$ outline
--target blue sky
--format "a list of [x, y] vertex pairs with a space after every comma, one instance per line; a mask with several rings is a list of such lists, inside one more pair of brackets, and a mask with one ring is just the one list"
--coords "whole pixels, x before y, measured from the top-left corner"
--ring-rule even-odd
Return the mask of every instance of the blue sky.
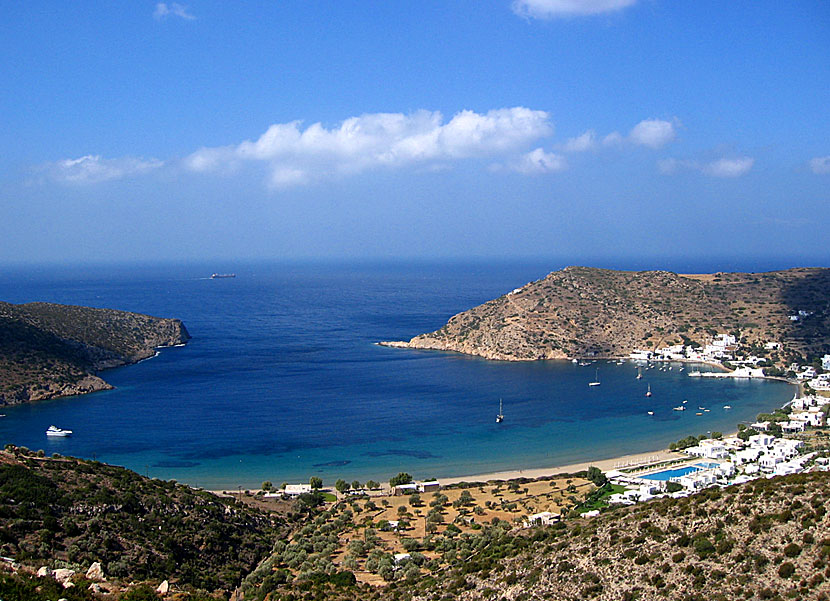
[[830, 4], [826, 2], [635, 0], [465, 0], [424, 2], [279, 1], [234, 3], [76, 2], [3, 3], [0, 19], [0, 262], [52, 262], [346, 258], [570, 258], [575, 263], [634, 257], [726, 257], [787, 258], [806, 264], [830, 264]]

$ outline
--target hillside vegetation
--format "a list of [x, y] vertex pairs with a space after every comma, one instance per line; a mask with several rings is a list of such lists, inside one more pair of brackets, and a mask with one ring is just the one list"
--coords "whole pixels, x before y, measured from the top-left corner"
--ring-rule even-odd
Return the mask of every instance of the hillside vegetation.
[[[0, 555], [17, 560], [11, 572], [0, 563], [0, 596], [6, 601], [52, 601], [60, 595], [72, 601], [158, 599], [152, 591], [163, 578], [176, 585], [175, 599], [206, 599], [197, 589], [213, 592], [213, 598], [256, 601], [305, 599], [435, 601], [491, 599], [515, 601], [553, 599], [724, 601], [742, 599], [793, 599], [827, 601], [830, 594], [830, 521], [825, 504], [830, 496], [830, 473], [820, 471], [754, 481], [724, 488], [711, 488], [686, 498], [667, 498], [608, 510], [596, 517], [571, 517], [553, 525], [522, 528], [513, 520], [496, 519], [468, 522], [473, 528], [442, 524], [438, 531], [401, 535], [410, 556], [397, 559], [377, 535], [376, 511], [358, 512], [353, 499], [323, 504], [322, 495], [305, 494], [284, 517], [170, 482], [150, 480], [121, 468], [64, 457], [46, 458], [12, 446], [0, 456]], [[76, 568], [75, 587], [62, 592], [50, 578], [36, 578], [33, 571], [42, 565]], [[104, 598], [81, 575], [95, 561], [101, 562], [107, 579]], [[352, 574], [360, 568], [378, 574], [370, 584]], [[449, 511], [442, 493], [435, 493], [434, 511]], [[484, 483], [462, 489], [479, 495]], [[361, 568], [349, 556], [367, 558]], [[338, 549], [348, 539], [347, 557]], [[528, 481], [508, 489], [534, 485]]]
[[0, 404], [10, 404], [82, 393], [109, 388], [108, 384], [96, 375], [98, 371], [138, 361], [153, 356], [157, 347], [185, 343], [190, 337], [183, 324], [178, 319], [165, 319], [121, 311], [44, 303], [18, 304], [0, 303]]
[[19, 448], [10, 447], [0, 454], [0, 556], [10, 557], [32, 566], [69, 564], [86, 570], [93, 562], [100, 562], [107, 577], [129, 580], [174, 579], [181, 585], [211, 590], [234, 588], [270, 551], [279, 528], [284, 521], [230, 499], [171, 482], [145, 478], [129, 470], [96, 462], [64, 457], [43, 457]]
[[[721, 273], [701, 275], [683, 275], [662, 271], [630, 272], [582, 267], [568, 267], [493, 300], [452, 317], [447, 324], [434, 332], [417, 336], [406, 342], [383, 343], [392, 346], [456, 351], [501, 360], [528, 360], [591, 356], [603, 357], [624, 356], [637, 348], [652, 349], [681, 342], [703, 344], [715, 333], [739, 332], [745, 345], [773, 341], [782, 343], [783, 347], [777, 358], [781, 362], [830, 352], [830, 268], [802, 268], [766, 273]], [[790, 320], [800, 311], [805, 312], [798, 321]]]

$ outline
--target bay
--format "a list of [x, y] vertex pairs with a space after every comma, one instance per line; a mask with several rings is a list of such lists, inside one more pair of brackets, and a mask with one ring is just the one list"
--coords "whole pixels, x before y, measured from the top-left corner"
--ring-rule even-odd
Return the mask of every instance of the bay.
[[[739, 421], [747, 421], [793, 397], [793, 387], [781, 382], [688, 378], [676, 363], [671, 370], [649, 369], [638, 382], [634, 363], [602, 362], [583, 367], [566, 361], [496, 362], [450, 353], [377, 347], [376, 341], [405, 339], [440, 327], [454, 314], [498, 296], [562, 266], [530, 261], [519, 263], [279, 263], [26, 267], [0, 271], [0, 298], [12, 302], [43, 301], [120, 309], [183, 319], [193, 338], [185, 347], [163, 349], [156, 358], [101, 374], [116, 390], [1, 409], [0, 441], [123, 465], [144, 474], [211, 488], [257, 487], [262, 481], [303, 482], [315, 474], [331, 485], [336, 478], [384, 480], [402, 470], [422, 479], [541, 467], [658, 449], [689, 434], [733, 430]], [[43, 431], [51, 424], [75, 431], [70, 439], [47, 439]], [[210, 280], [214, 271], [237, 273], [237, 278]], [[505, 422], [495, 424], [499, 400], [503, 398]], [[672, 411], [685, 398], [692, 411]], [[597, 368], [602, 385], [588, 388]], [[711, 410], [696, 417], [698, 405]], [[648, 383], [655, 395], [643, 396]]]

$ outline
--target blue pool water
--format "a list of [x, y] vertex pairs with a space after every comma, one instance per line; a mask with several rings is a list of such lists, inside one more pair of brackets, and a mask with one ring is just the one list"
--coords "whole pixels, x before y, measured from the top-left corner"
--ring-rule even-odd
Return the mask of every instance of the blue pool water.
[[693, 466], [662, 471], [647, 475], [641, 477], [645, 479], [660, 481], [667, 481], [672, 478], [679, 477], [698, 471], [701, 467]]
[[718, 467], [719, 464], [715, 463], [704, 462], [690, 466], [657, 472], [643, 476], [641, 478], [659, 481], [667, 481], [675, 477], [679, 477], [704, 469]]
[[[382, 348], [375, 341], [402, 340], [441, 327], [451, 316], [543, 276], [561, 264], [315, 264], [317, 265], [237, 264], [0, 270], [0, 299], [16, 303], [36, 300], [120, 309], [183, 319], [193, 338], [185, 347], [165, 349], [156, 358], [101, 374], [116, 390], [1, 409], [0, 441], [124, 465], [141, 473], [213, 488], [252, 487], [262, 482], [305, 481], [314, 474], [330, 485], [336, 478], [381, 480], [404, 470], [419, 478], [485, 473], [500, 470], [541, 467], [654, 450], [688, 435], [725, 431], [792, 398], [792, 388], [787, 383], [686, 377], [685, 372], [651, 369], [638, 381], [634, 364], [598, 363], [583, 367], [565, 361], [497, 362], [451, 353]], [[672, 410], [684, 398], [694, 405], [734, 408], [698, 416]], [[49, 424], [74, 430], [72, 438], [47, 439], [44, 433]], [[209, 280], [211, 272], [237, 272], [236, 279]], [[494, 423], [502, 397], [505, 422]], [[597, 368], [603, 385], [588, 388]], [[649, 383], [654, 397], [643, 396]]]

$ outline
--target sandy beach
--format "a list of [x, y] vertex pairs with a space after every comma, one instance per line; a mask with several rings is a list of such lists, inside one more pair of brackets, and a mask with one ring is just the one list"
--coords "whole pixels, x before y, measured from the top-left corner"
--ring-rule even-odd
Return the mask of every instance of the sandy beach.
[[[667, 461], [683, 459], [691, 461], [697, 459], [680, 452], [674, 452], [665, 450], [661, 450], [621, 456], [612, 458], [543, 468], [523, 469], [451, 477], [438, 479], [443, 486], [462, 482], [475, 483], [497, 480], [509, 480], [523, 478], [532, 479], [574, 473], [586, 470], [593, 465], [605, 472], [621, 468], [642, 467]], [[238, 492], [234, 490], [210, 490], [215, 494], [234, 495]], [[388, 483], [383, 482], [378, 494], [386, 494], [390, 492]]]
[[514, 470], [439, 479], [443, 486], [460, 482], [484, 482], [492, 480], [507, 480], [521, 478], [537, 478], [566, 473], [573, 473], [586, 470], [591, 466], [596, 466], [604, 472], [625, 467], [644, 466], [665, 461], [681, 459], [691, 459], [687, 454], [663, 450], [621, 456], [603, 460], [591, 461], [560, 466], [520, 470]]

